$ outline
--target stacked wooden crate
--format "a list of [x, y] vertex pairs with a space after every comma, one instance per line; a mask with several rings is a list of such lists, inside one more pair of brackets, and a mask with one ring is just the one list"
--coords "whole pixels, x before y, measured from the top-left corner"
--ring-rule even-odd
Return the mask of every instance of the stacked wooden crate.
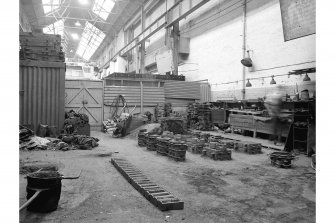
[[138, 145], [142, 147], [145, 147], [146, 145], [146, 139], [145, 137], [147, 133], [147, 130], [145, 129], [143, 129], [139, 131], [138, 136]]
[[61, 40], [61, 35], [56, 35], [37, 33], [29, 33], [21, 32], [19, 37], [20, 43], [20, 60], [36, 60], [41, 61], [60, 62], [64, 62], [65, 60], [64, 52], [62, 51]]
[[262, 153], [261, 149], [262, 145], [260, 143], [256, 143], [244, 141], [238, 141], [240, 142], [235, 142], [235, 143], [234, 147], [236, 151], [244, 152], [250, 154], [257, 154]]
[[208, 157], [214, 160], [229, 160], [233, 159], [231, 157], [232, 152], [230, 148], [229, 150], [228, 144], [229, 146], [228, 142], [227, 144], [223, 144], [216, 142], [210, 142], [208, 147], [206, 147], [203, 151], [203, 155]]
[[168, 153], [167, 155], [172, 158], [176, 161], [185, 161], [186, 157], [186, 153], [187, 147], [186, 143], [182, 141], [178, 141], [173, 139], [174, 140], [170, 140], [169, 143]]
[[158, 135], [149, 135], [148, 138], [147, 145], [147, 149], [152, 151], [156, 151], [157, 146], [155, 145], [157, 145], [156, 138], [160, 136]]

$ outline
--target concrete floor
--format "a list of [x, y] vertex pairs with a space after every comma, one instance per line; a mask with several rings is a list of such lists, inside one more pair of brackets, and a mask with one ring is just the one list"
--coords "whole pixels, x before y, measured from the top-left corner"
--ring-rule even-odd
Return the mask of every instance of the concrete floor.
[[[214, 222], [238, 223], [243, 222], [315, 222], [315, 185], [316, 177], [310, 166], [310, 159], [302, 154], [291, 169], [281, 169], [271, 166], [267, 154], [274, 150], [265, 149], [263, 154], [251, 155], [234, 152], [232, 161], [216, 161], [187, 152], [186, 162], [177, 162], [137, 146], [137, 139], [132, 136], [121, 139], [115, 139], [108, 135], [100, 132], [92, 132], [92, 136], [100, 139], [99, 146], [89, 151], [77, 150], [64, 152], [60, 151], [20, 151], [20, 160], [25, 163], [33, 163], [37, 161], [48, 161], [57, 164], [61, 173], [65, 175], [76, 175], [83, 169], [81, 177], [76, 180], [63, 180], [62, 192], [57, 211], [46, 214], [31, 213], [25, 210], [20, 213], [20, 222], [141, 222], [145, 223], [172, 222]], [[111, 155], [125, 158], [140, 169], [153, 181], [184, 201], [185, 210], [178, 210], [162, 212], [155, 207], [129, 184], [110, 162]], [[20, 205], [26, 201], [26, 181], [24, 175], [20, 175]], [[120, 153], [115, 155], [116, 150]]]

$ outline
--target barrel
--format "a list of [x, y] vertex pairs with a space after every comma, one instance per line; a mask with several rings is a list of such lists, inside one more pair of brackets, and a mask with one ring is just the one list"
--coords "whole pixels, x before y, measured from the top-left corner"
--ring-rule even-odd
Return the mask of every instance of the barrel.
[[26, 189], [27, 195], [26, 197], [28, 201], [34, 194], [37, 190], [42, 189], [40, 193], [27, 207], [28, 211], [36, 212], [40, 212], [44, 213], [53, 211], [57, 209], [60, 198], [61, 192], [61, 177], [59, 173], [55, 171], [42, 171], [34, 173], [27, 175], [27, 185]]

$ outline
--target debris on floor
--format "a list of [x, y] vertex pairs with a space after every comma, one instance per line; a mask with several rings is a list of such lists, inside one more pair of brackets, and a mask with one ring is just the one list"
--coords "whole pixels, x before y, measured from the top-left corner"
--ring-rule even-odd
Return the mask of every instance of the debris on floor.
[[29, 141], [25, 141], [21, 142], [19, 146], [20, 150], [34, 150], [36, 149], [45, 150], [47, 149], [47, 145], [50, 141], [48, 139], [37, 136], [31, 136], [29, 139]]

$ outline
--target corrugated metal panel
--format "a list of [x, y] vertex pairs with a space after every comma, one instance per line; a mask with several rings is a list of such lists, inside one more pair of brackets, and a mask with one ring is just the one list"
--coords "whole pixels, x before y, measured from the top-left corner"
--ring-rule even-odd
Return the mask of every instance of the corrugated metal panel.
[[20, 119], [19, 123], [22, 125], [30, 125], [36, 133], [39, 124], [45, 124], [51, 126], [56, 126], [58, 131], [63, 128], [64, 120], [64, 104], [65, 82], [65, 64], [63, 63], [36, 61], [20, 61], [20, 75], [19, 79], [20, 95]]
[[172, 107], [172, 108], [177, 107], [188, 107], [186, 106], [190, 103], [194, 103], [195, 101], [195, 99], [179, 99], [165, 98], [165, 102], [167, 103], [171, 103]]
[[211, 92], [210, 85], [207, 83], [201, 83], [200, 86], [200, 102], [210, 102], [211, 100]]
[[165, 82], [164, 86], [165, 92], [165, 97], [168, 98], [190, 99], [192, 99], [200, 100], [200, 82], [192, 82], [176, 81], [173, 81], [169, 82]]
[[143, 105], [146, 106], [154, 106], [158, 104], [159, 103], [164, 103], [165, 101], [165, 99], [164, 88], [160, 87], [143, 87]]
[[[107, 104], [111, 104], [116, 96], [120, 94], [124, 96], [127, 102], [128, 106], [140, 106], [141, 104], [141, 87], [129, 86], [105, 86], [104, 91], [104, 103]], [[165, 99], [164, 94], [164, 88], [152, 87], [143, 87], [143, 106], [154, 106], [158, 103], [164, 103]]]
[[140, 100], [141, 88], [136, 86], [105, 86], [104, 91], [104, 103], [106, 104], [110, 104], [113, 102], [114, 98], [120, 94], [123, 95], [127, 102], [128, 106], [132, 106], [136, 105], [139, 106], [140, 104]]

